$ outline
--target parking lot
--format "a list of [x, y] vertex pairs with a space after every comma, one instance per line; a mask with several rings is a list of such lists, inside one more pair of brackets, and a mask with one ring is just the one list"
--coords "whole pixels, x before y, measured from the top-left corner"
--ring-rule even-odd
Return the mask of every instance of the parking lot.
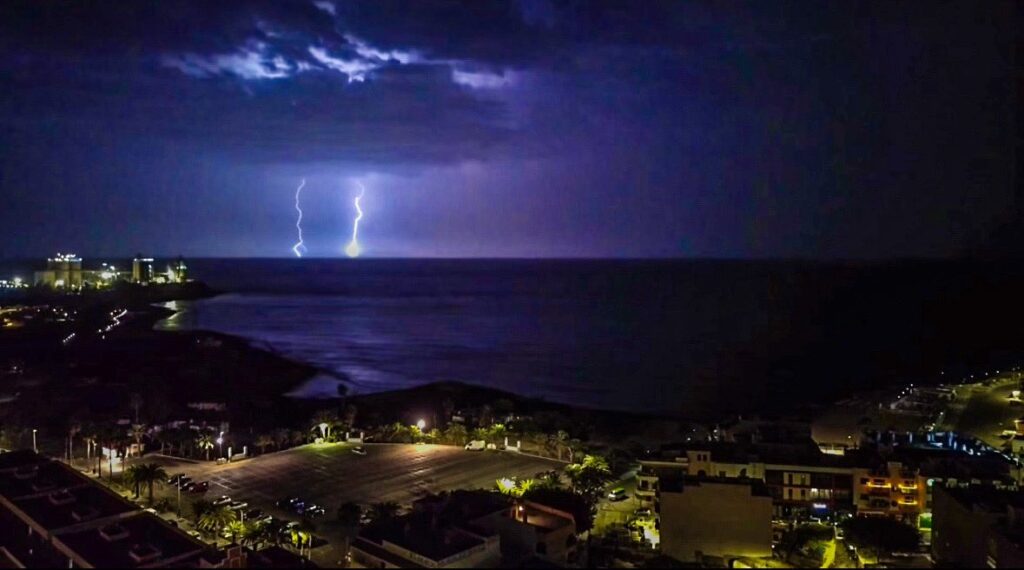
[[378, 502], [392, 501], [404, 504], [428, 493], [463, 488], [492, 488], [499, 477], [532, 477], [538, 472], [562, 467], [559, 462], [507, 452], [487, 451], [473, 452], [450, 446], [381, 444], [363, 446], [367, 452], [364, 456], [353, 454], [350, 446], [343, 444], [313, 444], [224, 465], [180, 462], [169, 458], [158, 459], [169, 472], [182, 472], [197, 480], [210, 481], [207, 499], [226, 494], [265, 509], [282, 497], [300, 496], [324, 506], [330, 517], [338, 506], [347, 501], [367, 505]]

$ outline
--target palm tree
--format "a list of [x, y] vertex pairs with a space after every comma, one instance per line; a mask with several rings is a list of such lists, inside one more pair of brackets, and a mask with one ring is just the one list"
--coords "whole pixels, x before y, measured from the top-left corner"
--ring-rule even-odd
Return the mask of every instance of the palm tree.
[[197, 525], [199, 529], [209, 534], [215, 535], [221, 531], [226, 527], [237, 520], [237, 512], [223, 505], [218, 507], [214, 507], [203, 513], [200, 517]]
[[133, 424], [131, 430], [131, 435], [135, 442], [136, 446], [136, 451], [139, 457], [141, 455], [141, 443], [144, 436], [146, 432], [146, 427], [141, 424]]
[[201, 520], [202, 516], [214, 508], [214, 507], [210, 501], [203, 499], [197, 499], [191, 504], [192, 520], [193, 524], [198, 525], [198, 522]]
[[299, 547], [299, 556], [302, 557], [304, 547], [311, 548], [313, 535], [315, 528], [311, 522], [304, 519], [296, 526], [292, 527], [291, 531], [292, 545]]
[[256, 522], [246, 522], [240, 534], [242, 545], [251, 547], [256, 549], [265, 542], [269, 542], [270, 538], [267, 524]]
[[195, 439], [195, 443], [198, 448], [205, 451], [206, 459], [209, 462], [209, 455], [210, 451], [215, 445], [214, 439], [210, 433], [203, 433]]
[[276, 545], [280, 545], [285, 529], [285, 521], [275, 518], [268, 523], [262, 525], [267, 533], [269, 541], [271, 541]]
[[141, 395], [137, 393], [133, 393], [130, 397], [130, 406], [134, 411], [135, 425], [140, 423], [139, 417], [139, 413], [141, 408], [143, 404], [143, 399]]
[[257, 437], [254, 443], [260, 450], [261, 454], [265, 453], [266, 447], [274, 445], [274, 439], [270, 435], [264, 434]]
[[127, 469], [124, 474], [124, 484], [132, 486], [134, 493], [134, 497], [137, 498], [140, 496], [140, 492], [141, 480], [136, 473], [138, 466], [132, 466]]
[[224, 528], [231, 536], [231, 540], [234, 544], [238, 542], [238, 537], [244, 534], [246, 530], [246, 524], [239, 520], [235, 520], [228, 523]]
[[333, 411], [327, 410], [321, 410], [316, 413], [311, 420], [311, 430], [319, 430], [321, 435], [325, 441], [329, 441], [332, 433], [332, 429], [339, 421], [337, 416]]
[[341, 535], [344, 540], [344, 555], [348, 554], [351, 542], [358, 534], [362, 511], [361, 507], [357, 503], [346, 502], [339, 507], [337, 514], [338, 521], [341, 526]]
[[73, 449], [74, 439], [77, 434], [81, 432], [82, 428], [81, 423], [73, 419], [69, 425], [68, 430], [67, 458], [69, 463], [73, 462]]
[[136, 496], [138, 496], [138, 487], [143, 484], [148, 485], [148, 499], [150, 504], [153, 504], [154, 484], [155, 482], [164, 480], [169, 476], [162, 467], [155, 463], [133, 465], [135, 466], [130, 467], [127, 474], [136, 487]]

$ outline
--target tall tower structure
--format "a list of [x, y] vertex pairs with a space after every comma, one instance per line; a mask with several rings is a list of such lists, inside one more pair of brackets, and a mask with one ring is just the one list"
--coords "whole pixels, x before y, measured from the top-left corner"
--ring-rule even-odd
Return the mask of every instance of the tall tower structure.
[[153, 258], [143, 257], [140, 253], [133, 258], [132, 267], [132, 282], [139, 284], [149, 284], [153, 278]]

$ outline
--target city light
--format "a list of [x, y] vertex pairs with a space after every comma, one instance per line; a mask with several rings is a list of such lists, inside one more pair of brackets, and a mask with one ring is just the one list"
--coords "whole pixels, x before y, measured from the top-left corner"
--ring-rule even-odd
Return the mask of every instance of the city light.
[[420, 430], [424, 430], [426, 426], [426, 423], [424, 419], [419, 419], [416, 424], [416, 425]]

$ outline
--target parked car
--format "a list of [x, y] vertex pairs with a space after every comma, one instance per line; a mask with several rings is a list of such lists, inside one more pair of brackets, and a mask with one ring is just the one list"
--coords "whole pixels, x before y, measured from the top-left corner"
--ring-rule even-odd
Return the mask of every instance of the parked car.
[[351, 449], [352, 453], [359, 455], [366, 455], [366, 450], [361, 446], [357, 446]]
[[650, 508], [639, 508], [634, 511], [634, 516], [640, 519], [646, 519], [650, 517], [652, 513]]
[[316, 518], [325, 515], [325, 508], [319, 505], [311, 503], [304, 506], [302, 513], [305, 517]]
[[244, 501], [232, 501], [227, 505], [230, 510], [239, 510], [243, 509], [248, 506], [248, 503]]
[[288, 497], [280, 499], [276, 502], [276, 506], [283, 508], [292, 509], [296, 504], [300, 504], [304, 502], [301, 498], [297, 497]]
[[184, 490], [187, 489], [187, 486], [192, 483], [191, 477], [184, 476], [179, 479], [176, 484], [179, 487]]
[[190, 493], [197, 494], [201, 494], [207, 492], [209, 488], [209, 483], [206, 481], [199, 482], [195, 482], [186, 490]]
[[608, 499], [612, 501], [621, 501], [626, 499], [627, 495], [625, 489], [622, 487], [617, 487], [608, 493]]
[[476, 451], [481, 451], [487, 448], [487, 443], [483, 440], [473, 440], [465, 445], [465, 450]]
[[215, 506], [229, 505], [232, 501], [232, 497], [226, 495], [222, 495], [222, 496], [212, 501], [211, 504]]
[[173, 475], [167, 480], [167, 484], [170, 485], [174, 485], [178, 483], [180, 479], [185, 478], [185, 474], [181, 473], [180, 473]]

